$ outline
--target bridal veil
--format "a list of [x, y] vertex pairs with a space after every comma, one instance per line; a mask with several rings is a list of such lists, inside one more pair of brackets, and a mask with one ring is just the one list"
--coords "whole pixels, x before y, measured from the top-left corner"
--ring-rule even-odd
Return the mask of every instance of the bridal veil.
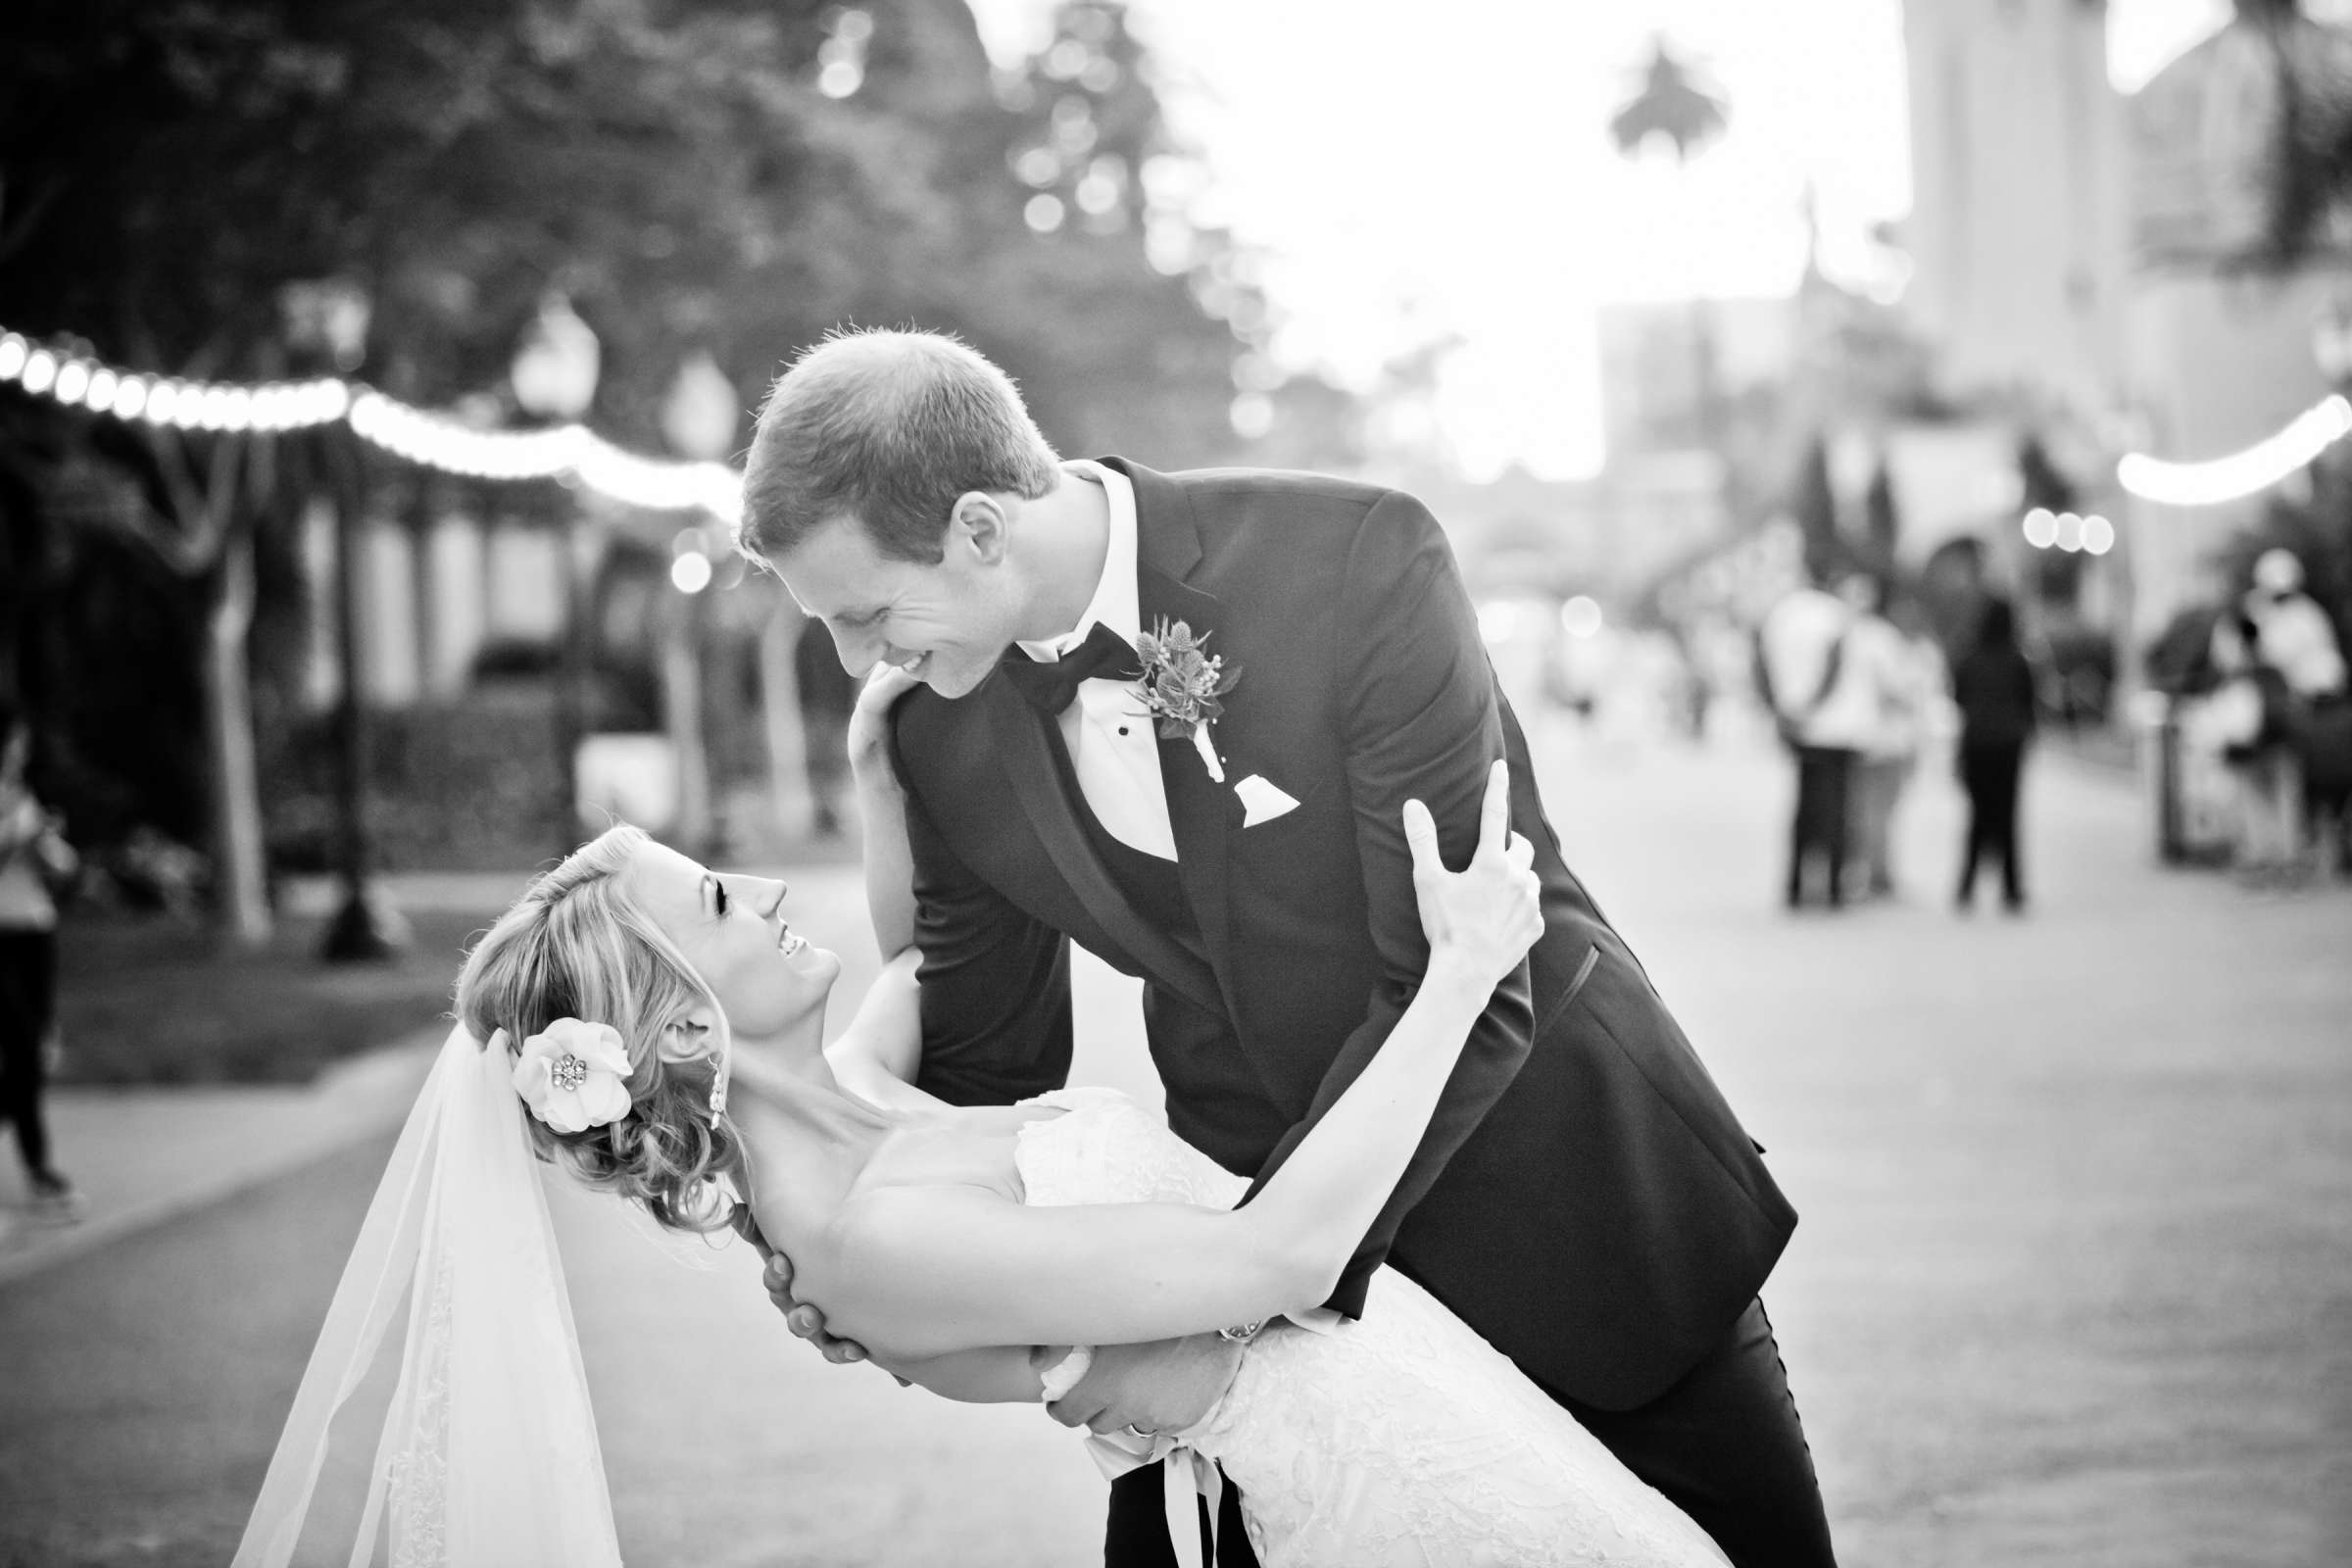
[[292, 1559], [320, 1476], [334, 1416], [368, 1372], [405, 1294], [409, 1309], [400, 1372], [370, 1471], [366, 1502], [349, 1557], [351, 1568], [371, 1564], [385, 1536], [394, 1568], [614, 1568], [620, 1562], [594, 1418], [549, 1211], [505, 1049], [486, 1049], [461, 1025], [450, 1034], [403, 1130], [348, 1260], [234, 1560], [234, 1568], [281, 1568]]

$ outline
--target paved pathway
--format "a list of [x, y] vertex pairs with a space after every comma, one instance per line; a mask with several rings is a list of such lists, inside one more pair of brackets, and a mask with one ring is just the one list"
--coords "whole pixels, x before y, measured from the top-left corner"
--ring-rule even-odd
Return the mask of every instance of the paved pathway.
[[[1941, 900], [1958, 809], [1940, 777], [1923, 776], [1903, 828], [1910, 903], [1794, 918], [1773, 908], [1785, 786], [1768, 754], [1589, 742], [1562, 728], [1544, 740], [1548, 791], [1563, 837], [1771, 1155], [1805, 1223], [1768, 1293], [1848, 1564], [2308, 1564], [2352, 1560], [2352, 893], [2257, 900], [2217, 878], [2153, 868], [2137, 803], [2114, 780], [2052, 764], [2028, 786], [2033, 915], [1955, 917]], [[695, 1256], [649, 1236], [615, 1205], [565, 1196], [557, 1205], [626, 1549], [634, 1564], [1080, 1563], [1096, 1560], [1099, 1483], [1060, 1431], [1031, 1410], [951, 1407], [862, 1368], [829, 1369], [778, 1331], [741, 1253]], [[389, 1136], [382, 1134], [242, 1196], [0, 1285], [0, 1563], [216, 1563], [224, 1559]], [[1097, 970], [1083, 975], [1089, 1078], [1146, 1089], [1129, 986]], [[809, 879], [806, 924], [853, 932], [853, 888], [838, 872]]]

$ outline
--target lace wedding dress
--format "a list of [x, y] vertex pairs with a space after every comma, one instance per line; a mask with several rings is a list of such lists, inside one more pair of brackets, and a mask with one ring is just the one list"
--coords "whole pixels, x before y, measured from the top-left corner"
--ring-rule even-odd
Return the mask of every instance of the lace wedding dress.
[[[1216, 1461], [1242, 1492], [1246, 1528], [1263, 1568], [1376, 1568], [1380, 1565], [1493, 1565], [1689, 1568], [1725, 1562], [1711, 1541], [1675, 1506], [1642, 1482], [1498, 1352], [1411, 1281], [1384, 1267], [1373, 1280], [1362, 1318], [1316, 1333], [1280, 1321], [1256, 1338], [1217, 1408], [1172, 1441]], [[1031, 1205], [1170, 1200], [1229, 1208], [1249, 1186], [1177, 1138], [1165, 1125], [1114, 1090], [1071, 1088], [1038, 1098], [1065, 1114], [1029, 1123], [1019, 1136], [1015, 1161]]]

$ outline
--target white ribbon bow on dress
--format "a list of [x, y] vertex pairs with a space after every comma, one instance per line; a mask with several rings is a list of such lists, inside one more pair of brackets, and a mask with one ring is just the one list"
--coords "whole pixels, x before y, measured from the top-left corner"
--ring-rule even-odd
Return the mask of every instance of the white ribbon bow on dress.
[[1213, 1561], [1225, 1479], [1214, 1460], [1173, 1435], [1120, 1432], [1088, 1435], [1087, 1448], [1105, 1478], [1113, 1481], [1135, 1469], [1151, 1463], [1163, 1463], [1163, 1490], [1170, 1538], [1179, 1568], [1203, 1568], [1194, 1497], [1207, 1500], [1211, 1557]]
[[[1214, 1461], [1174, 1435], [1145, 1433], [1129, 1428], [1107, 1434], [1089, 1432], [1086, 1448], [1105, 1478], [1112, 1481], [1146, 1464], [1163, 1463], [1164, 1496], [1171, 1542], [1179, 1568], [1205, 1568], [1201, 1556], [1194, 1496], [1205, 1498], [1209, 1509], [1210, 1551], [1213, 1556], [1225, 1480]], [[1094, 1360], [1092, 1348], [1078, 1345], [1041, 1375], [1043, 1399], [1050, 1404], [1062, 1398], [1082, 1380]]]

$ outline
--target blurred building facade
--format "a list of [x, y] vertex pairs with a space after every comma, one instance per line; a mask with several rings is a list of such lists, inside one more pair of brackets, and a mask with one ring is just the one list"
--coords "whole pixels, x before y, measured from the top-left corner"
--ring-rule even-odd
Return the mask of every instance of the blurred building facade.
[[1804, 328], [1800, 299], [1790, 296], [1656, 303], [1604, 303], [1595, 314], [1605, 448], [1612, 462], [1639, 455], [1704, 449], [1714, 434], [1707, 422], [1719, 414], [1706, 405], [1735, 406], [1751, 393], [1784, 385], [1798, 365]]
[[[2219, 593], [2215, 554], [2266, 505], [2259, 492], [2208, 507], [2176, 508], [2126, 495], [2114, 485], [2115, 461], [2130, 450], [2191, 462], [2234, 452], [2270, 436], [2330, 390], [2314, 354], [2314, 328], [2345, 285], [2341, 263], [2303, 264], [2281, 273], [2248, 267], [2264, 242], [2280, 103], [2281, 53], [2257, 25], [2240, 19], [2187, 52], [2133, 95], [2117, 91], [2107, 74], [2106, 6], [2074, 0], [1906, 0], [1914, 201], [1901, 234], [1913, 268], [1901, 312], [1930, 348], [1936, 388], [1977, 433], [1892, 443], [1898, 490], [1971, 499], [1941, 525], [1945, 536], [1976, 535], [1991, 571], [2044, 611], [2111, 632], [2123, 670], [2176, 612]], [[2020, 514], [2034, 503], [2007, 466], [2030, 439], [2070, 486], [2075, 508], [2114, 519], [2112, 553], [2064, 561], [2024, 537]], [[2302, 22], [2314, 39], [2341, 36]]]
[[2076, 0], [1906, 0], [1905, 17], [1914, 203], [1902, 235], [1914, 269], [1902, 303], [1908, 318], [1936, 349], [1940, 375], [1957, 387], [2032, 386], [2083, 411], [2110, 409], [2121, 391], [2119, 357], [2125, 266], [2125, 148], [2120, 102], [2107, 83], [2104, 7]]
[[1544, 480], [1515, 466], [1490, 481], [1470, 481], [1443, 468], [1384, 476], [1421, 498], [1444, 523], [1474, 593], [1524, 593], [1557, 599], [1583, 594], [1606, 602], [1622, 602], [1719, 534], [1723, 525], [1719, 466], [1710, 457], [1687, 450], [1646, 454], [1611, 466], [1591, 480]]

